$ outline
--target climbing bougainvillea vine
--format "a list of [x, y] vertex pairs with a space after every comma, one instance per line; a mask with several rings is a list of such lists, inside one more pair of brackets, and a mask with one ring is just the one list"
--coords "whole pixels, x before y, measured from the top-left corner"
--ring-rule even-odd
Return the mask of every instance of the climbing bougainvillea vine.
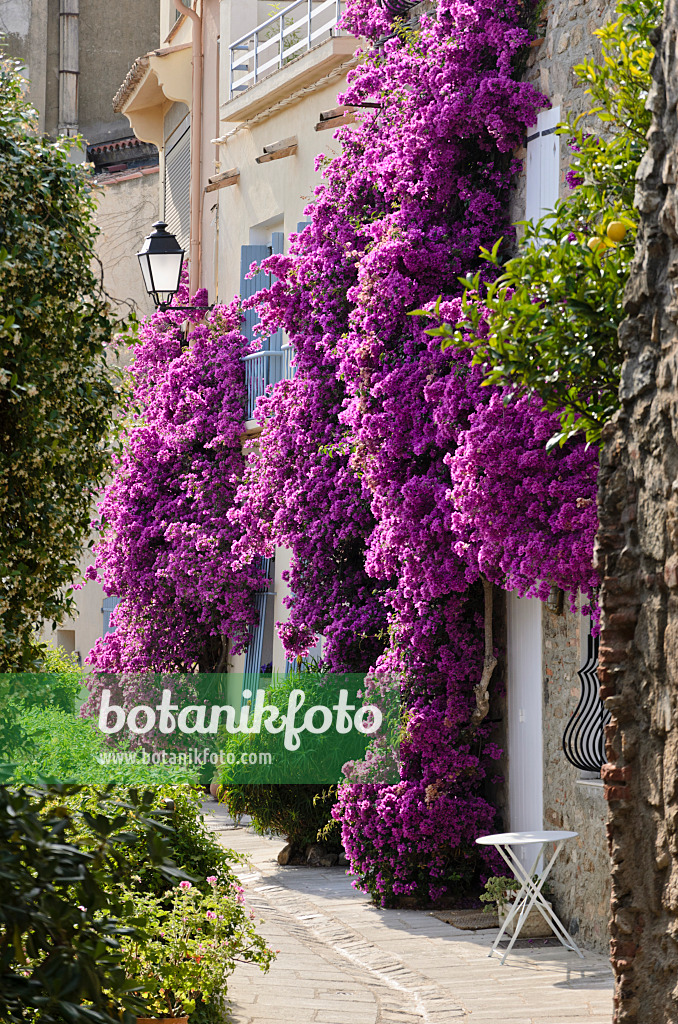
[[[242, 565], [231, 552], [241, 532], [227, 517], [244, 467], [241, 445], [245, 416], [245, 390], [239, 308], [235, 304], [217, 307], [191, 331], [191, 348], [181, 351], [179, 325], [187, 313], [159, 312], [143, 324], [130, 373], [136, 406], [112, 483], [107, 488], [100, 506], [102, 534], [90, 576], [100, 578], [106, 592], [121, 597], [113, 616], [115, 631], [98, 641], [87, 659], [100, 672], [223, 670], [227, 641], [236, 652], [247, 644], [247, 627], [257, 618], [251, 594], [264, 582], [256, 565]], [[189, 301], [185, 285], [176, 295], [179, 305]], [[196, 306], [206, 303], [205, 293], [195, 295]], [[188, 313], [189, 319], [201, 321], [203, 313]]]
[[384, 903], [403, 893], [437, 900], [477, 863], [473, 839], [491, 828], [494, 811], [481, 792], [500, 752], [489, 740], [489, 727], [469, 728], [483, 662], [483, 602], [480, 576], [525, 593], [551, 584], [590, 591], [595, 455], [574, 444], [547, 454], [543, 445], [553, 429], [552, 418], [526, 399], [505, 410], [496, 389], [481, 386], [481, 373], [462, 351], [441, 351], [439, 340], [426, 334], [426, 320], [408, 314], [443, 297], [439, 313], [450, 323], [458, 315], [459, 276], [480, 269], [479, 248], [512, 237], [506, 210], [517, 163], [511, 156], [547, 101], [519, 77], [530, 34], [525, 7], [492, 0], [442, 0], [416, 31], [395, 26], [373, 0], [351, 0], [344, 27], [374, 42], [350, 78], [343, 102], [361, 108], [356, 125], [338, 130], [339, 155], [320, 161], [324, 178], [308, 211], [312, 223], [292, 241], [289, 254], [273, 256], [263, 265], [276, 279], [256, 300], [265, 330], [284, 327], [296, 349], [296, 376], [261, 401], [256, 415], [264, 427], [232, 517], [246, 530], [240, 549], [244, 559], [280, 543], [292, 549], [290, 622], [282, 634], [290, 654], [302, 653], [322, 631], [330, 668], [363, 668], [369, 658], [373, 685], [396, 674], [402, 681], [408, 724], [399, 786], [353, 785], [342, 787], [334, 815], [342, 824], [344, 842], [360, 885]]

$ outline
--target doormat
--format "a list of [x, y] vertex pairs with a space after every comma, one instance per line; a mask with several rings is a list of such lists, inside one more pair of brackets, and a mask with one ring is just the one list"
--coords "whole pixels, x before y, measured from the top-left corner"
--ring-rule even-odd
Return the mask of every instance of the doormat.
[[432, 916], [459, 929], [466, 930], [480, 930], [498, 927], [498, 919], [496, 913], [486, 913], [481, 910], [469, 909], [461, 909], [459, 910], [449, 910], [433, 912]]

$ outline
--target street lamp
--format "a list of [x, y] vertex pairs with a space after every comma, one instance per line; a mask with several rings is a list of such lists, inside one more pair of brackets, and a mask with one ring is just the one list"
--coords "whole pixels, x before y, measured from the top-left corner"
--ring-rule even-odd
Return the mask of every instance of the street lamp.
[[143, 246], [137, 254], [147, 291], [151, 296], [157, 309], [165, 312], [179, 288], [185, 251], [181, 247], [175, 236], [166, 230], [167, 224], [160, 220], [152, 225], [154, 229], [146, 238]]

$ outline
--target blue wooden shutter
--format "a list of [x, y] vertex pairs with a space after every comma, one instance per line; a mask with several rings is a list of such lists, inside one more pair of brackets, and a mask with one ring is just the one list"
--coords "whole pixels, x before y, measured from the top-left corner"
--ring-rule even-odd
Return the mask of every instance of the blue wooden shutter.
[[104, 637], [110, 632], [114, 631], [110, 624], [111, 613], [119, 603], [120, 598], [116, 596], [109, 596], [103, 598], [102, 614], [103, 612], [103, 629], [102, 636]]
[[[268, 598], [274, 595], [267, 587], [256, 592], [254, 596], [255, 607], [258, 613], [258, 623], [249, 627], [249, 644], [246, 652], [243, 681], [243, 695], [241, 699], [241, 705], [245, 704], [249, 698], [245, 698], [244, 693], [246, 689], [250, 691], [253, 699], [258, 688], [261, 666], [261, 659], [265, 627]], [[260, 561], [261, 568], [270, 580], [272, 559], [262, 557]]]
[[[270, 279], [260, 271], [253, 278], [247, 279], [247, 275], [252, 262], [260, 263], [271, 254], [271, 248], [266, 245], [242, 245], [241, 252], [240, 291], [242, 299], [249, 298], [268, 285]], [[245, 310], [245, 319], [241, 329], [244, 336], [250, 341], [254, 340], [253, 328], [259, 319], [255, 309]], [[265, 341], [262, 346], [265, 350], [269, 346]]]
[[[272, 235], [272, 254], [283, 254], [285, 238], [284, 232], [274, 232]], [[281, 351], [283, 342], [283, 330], [279, 330], [269, 338], [269, 346], [271, 351]], [[269, 279], [270, 284], [274, 278]], [[279, 380], [279, 374], [276, 375]]]

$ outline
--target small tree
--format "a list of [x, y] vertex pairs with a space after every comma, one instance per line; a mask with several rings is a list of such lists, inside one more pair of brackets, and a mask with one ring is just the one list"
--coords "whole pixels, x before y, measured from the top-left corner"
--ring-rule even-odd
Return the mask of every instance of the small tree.
[[585, 431], [588, 441], [599, 441], [601, 429], [619, 406], [619, 389], [622, 355], [616, 334], [624, 315], [623, 292], [630, 271], [639, 212], [633, 205], [636, 173], [645, 149], [651, 115], [645, 104], [651, 81], [650, 65], [654, 51], [648, 36], [661, 18], [661, 4], [653, 0], [619, 0], [619, 18], [596, 32], [602, 41], [602, 61], [588, 60], [572, 69], [593, 101], [587, 113], [560, 125], [560, 133], [570, 136], [574, 159], [566, 180], [574, 191], [537, 225], [526, 223], [523, 243], [515, 256], [500, 266], [500, 241], [491, 251], [483, 250], [486, 259], [501, 271], [493, 282], [485, 285], [486, 271], [467, 278], [462, 317], [456, 324], [435, 328], [429, 333], [443, 336], [443, 349], [452, 344], [474, 350], [473, 362], [484, 366], [488, 382], [539, 395], [547, 410], [560, 413], [561, 429], [551, 443], [562, 442], [576, 431]]
[[78, 558], [89, 528], [91, 502], [109, 464], [107, 436], [116, 399], [116, 371], [106, 358], [114, 330], [102, 285], [94, 271], [94, 202], [86, 171], [69, 161], [70, 141], [51, 142], [37, 135], [35, 112], [22, 98], [24, 83], [14, 62], [0, 61], [0, 207], [2, 214], [0, 245], [0, 518], [4, 526], [0, 537], [0, 670], [16, 671], [32, 667], [41, 651], [31, 641], [41, 619], [61, 620], [72, 608], [73, 600], [69, 585], [78, 570]]

